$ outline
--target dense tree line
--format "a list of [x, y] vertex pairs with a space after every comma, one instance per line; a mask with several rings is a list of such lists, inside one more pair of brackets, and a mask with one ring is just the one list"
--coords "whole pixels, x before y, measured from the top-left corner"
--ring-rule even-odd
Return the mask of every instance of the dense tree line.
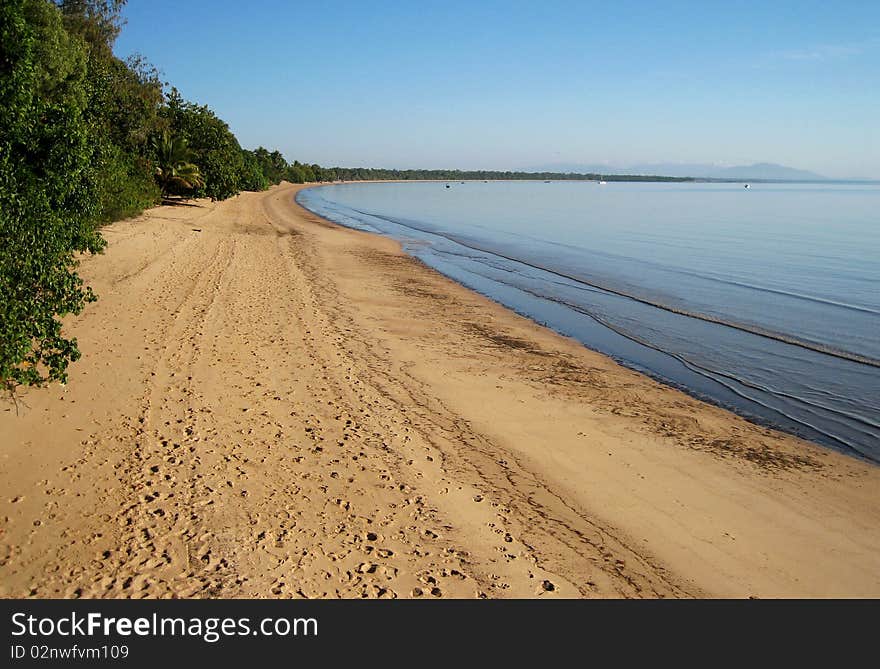
[[416, 180], [446, 180], [450, 181], [475, 180], [600, 180], [613, 181], [687, 182], [695, 179], [688, 177], [679, 177], [587, 174], [580, 173], [498, 171], [479, 170], [475, 171], [449, 170], [395, 170], [372, 168], [321, 168], [315, 165], [313, 169], [317, 181], [325, 181]]

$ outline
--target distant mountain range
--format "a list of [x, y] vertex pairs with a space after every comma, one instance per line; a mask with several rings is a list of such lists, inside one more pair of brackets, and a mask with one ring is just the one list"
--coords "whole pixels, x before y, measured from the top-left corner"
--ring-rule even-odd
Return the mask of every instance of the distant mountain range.
[[525, 171], [534, 172], [546, 172], [600, 174], [642, 175], [705, 178], [732, 179], [805, 180], [827, 180], [827, 177], [808, 171], [771, 163], [757, 163], [752, 165], [728, 167], [710, 164], [692, 163], [662, 163], [640, 164], [627, 166], [603, 164], [572, 164], [560, 163], [529, 168]]

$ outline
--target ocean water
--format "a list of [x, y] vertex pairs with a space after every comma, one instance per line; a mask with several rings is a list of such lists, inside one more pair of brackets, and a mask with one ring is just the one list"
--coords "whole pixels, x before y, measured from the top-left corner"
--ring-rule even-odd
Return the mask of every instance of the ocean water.
[[875, 185], [755, 184], [695, 184], [556, 182], [421, 183], [345, 184], [302, 190], [297, 199], [303, 206], [334, 222], [400, 239], [406, 251], [453, 279], [624, 364], [765, 425], [773, 426], [852, 455], [880, 463], [880, 187]]

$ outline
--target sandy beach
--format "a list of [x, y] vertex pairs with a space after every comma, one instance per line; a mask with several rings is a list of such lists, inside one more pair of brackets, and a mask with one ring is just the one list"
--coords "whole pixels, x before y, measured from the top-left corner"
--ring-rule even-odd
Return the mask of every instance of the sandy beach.
[[762, 427], [649, 380], [462, 287], [405, 255], [395, 241], [329, 224], [293, 203], [298, 186], [283, 184], [263, 193], [245, 193], [229, 200], [160, 207], [105, 228], [106, 254], [84, 260], [80, 271], [101, 299], [65, 323], [83, 350], [67, 385], [24, 391], [17, 404], [0, 405], [0, 595], [7, 597], [424, 597], [880, 597], [880, 469]]

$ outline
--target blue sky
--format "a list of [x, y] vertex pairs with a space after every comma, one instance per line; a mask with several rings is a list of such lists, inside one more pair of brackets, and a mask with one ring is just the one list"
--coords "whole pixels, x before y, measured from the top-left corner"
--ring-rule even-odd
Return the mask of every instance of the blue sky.
[[880, 1], [648, 2], [458, 2], [334, 2], [129, 0], [126, 25], [116, 45], [117, 55], [144, 54], [187, 99], [208, 105], [232, 127], [244, 147], [279, 148], [287, 158], [324, 164], [439, 168], [443, 167], [512, 169], [552, 163], [707, 162], [729, 164], [776, 162], [837, 177], [880, 177]]

